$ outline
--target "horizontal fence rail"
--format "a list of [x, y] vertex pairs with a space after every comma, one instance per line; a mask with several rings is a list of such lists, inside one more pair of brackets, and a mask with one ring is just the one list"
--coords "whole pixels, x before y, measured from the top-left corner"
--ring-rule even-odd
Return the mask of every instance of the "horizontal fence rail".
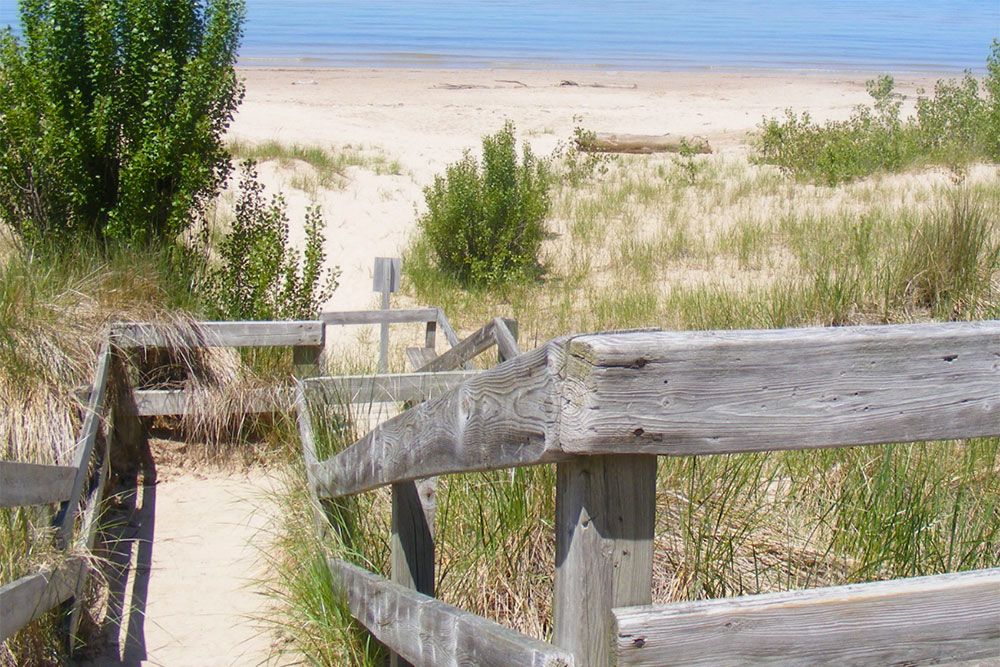
[[1000, 569], [986, 570], [772, 594], [645, 607], [613, 609], [617, 665], [636, 667], [741, 665], [760, 662], [811, 665], [880, 664], [906, 665], [1000, 657]]
[[417, 309], [392, 309], [372, 311], [351, 311], [325, 312], [320, 314], [320, 319], [323, 323], [331, 325], [397, 324], [437, 322], [441, 314], [440, 309], [436, 308], [421, 308]]
[[141, 347], [166, 348], [257, 347], [288, 346], [321, 346], [324, 341], [324, 325], [322, 321], [228, 321], [224, 322], [198, 322], [178, 325], [166, 323], [119, 323], [112, 328], [112, 340], [119, 347], [124, 349]]
[[341, 560], [330, 558], [328, 564], [336, 585], [342, 592], [354, 617], [381, 642], [415, 667], [464, 667], [470, 665], [485, 667], [507, 667], [513, 665], [528, 667], [569, 667], [575, 664], [572, 654], [547, 643], [536, 640], [477, 615], [462, 610], [387, 580]]
[[0, 461], [0, 507], [9, 507], [39, 505], [62, 502], [69, 499], [72, 493], [77, 468], [70, 466], [49, 465]]
[[87, 566], [83, 559], [72, 557], [53, 570], [48, 569], [20, 578], [0, 588], [0, 641], [7, 639], [21, 628], [74, 596]]
[[789, 330], [675, 333], [649, 332], [586, 335], [558, 339], [469, 380], [451, 392], [389, 420], [337, 456], [314, 465], [320, 496], [349, 495], [395, 482], [448, 473], [471, 472], [560, 461], [575, 455], [629, 454], [698, 455], [918, 441], [1000, 435], [1000, 321]]

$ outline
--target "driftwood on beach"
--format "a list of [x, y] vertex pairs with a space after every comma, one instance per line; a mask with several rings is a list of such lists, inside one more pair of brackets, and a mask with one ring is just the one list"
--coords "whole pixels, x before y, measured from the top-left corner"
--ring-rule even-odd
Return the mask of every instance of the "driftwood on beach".
[[579, 150], [587, 152], [644, 154], [689, 151], [700, 154], [712, 154], [712, 149], [707, 140], [701, 137], [682, 137], [670, 135], [642, 135], [603, 133], [584, 134], [575, 140]]

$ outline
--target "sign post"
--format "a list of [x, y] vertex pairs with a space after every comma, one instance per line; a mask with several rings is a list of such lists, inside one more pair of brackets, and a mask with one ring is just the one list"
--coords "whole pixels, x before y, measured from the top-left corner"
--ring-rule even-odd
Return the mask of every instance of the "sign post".
[[[373, 291], [381, 293], [381, 310], [388, 310], [390, 305], [389, 300], [390, 293], [397, 291], [399, 287], [401, 271], [401, 260], [397, 258], [376, 257], [374, 265]], [[389, 328], [388, 322], [381, 323], [380, 340], [379, 373], [384, 373], [388, 372], [388, 350]]]

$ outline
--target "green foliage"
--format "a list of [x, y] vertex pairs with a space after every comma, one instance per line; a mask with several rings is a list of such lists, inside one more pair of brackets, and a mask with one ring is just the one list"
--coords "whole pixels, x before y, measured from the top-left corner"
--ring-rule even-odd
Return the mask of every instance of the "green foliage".
[[190, 226], [227, 177], [231, 165], [222, 138], [244, 93], [234, 69], [244, 13], [244, 0], [21, 0], [22, 44], [8, 29], [0, 34], [0, 216], [28, 241], [85, 236], [131, 244], [143, 244], [175, 237]]
[[308, 208], [305, 220], [305, 249], [302, 255], [288, 244], [288, 224], [285, 201], [280, 194], [266, 201], [263, 186], [257, 179], [257, 173], [253, 161], [244, 163], [244, 175], [241, 181], [232, 229], [220, 242], [218, 248], [220, 264], [209, 271], [207, 281], [208, 295], [221, 316], [230, 319], [270, 320], [314, 318], [336, 287], [339, 270], [324, 269], [324, 223], [319, 207]]
[[898, 171], [924, 161], [945, 164], [956, 168], [974, 159], [1000, 160], [1000, 74], [1000, 42], [994, 41], [987, 63], [987, 75], [982, 85], [969, 72], [959, 81], [938, 81], [933, 96], [917, 98], [915, 117], [901, 118], [902, 97], [895, 91], [893, 77], [884, 76], [868, 82], [867, 89], [873, 100], [872, 106], [858, 106], [848, 120], [817, 124], [807, 112], [799, 114], [788, 108], [783, 119], [771, 118], [762, 123], [755, 147], [755, 160], [760, 163], [774, 164], [801, 178], [833, 185], [881, 171]]
[[[611, 165], [617, 161], [617, 156], [612, 154], [585, 150], [595, 142], [597, 133], [579, 126], [574, 127], [572, 138], [567, 142], [560, 142], [552, 155], [556, 173], [560, 180], [575, 186], [579, 186], [597, 175], [606, 175], [610, 170]], [[574, 120], [583, 120], [578, 115]]]
[[550, 208], [548, 171], [546, 164], [535, 157], [529, 147], [525, 145], [519, 162], [516, 149], [513, 123], [507, 122], [499, 133], [483, 138], [482, 167], [469, 152], [461, 160], [447, 167], [445, 175], [436, 177], [434, 183], [424, 190], [428, 211], [420, 220], [420, 228], [427, 238], [440, 267], [466, 285], [494, 285], [525, 277], [537, 270], [539, 252], [544, 233], [544, 220]]

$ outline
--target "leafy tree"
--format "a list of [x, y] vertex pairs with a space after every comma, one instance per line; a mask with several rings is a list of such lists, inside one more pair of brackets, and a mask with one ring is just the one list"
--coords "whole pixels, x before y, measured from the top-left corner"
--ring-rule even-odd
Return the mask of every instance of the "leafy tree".
[[231, 164], [222, 138], [244, 93], [234, 68], [245, 9], [240, 0], [20, 0], [22, 39], [17, 39], [9, 29], [0, 33], [0, 216], [27, 241], [66, 239], [81, 233], [102, 240], [138, 245], [173, 239], [191, 226], [228, 176]]

